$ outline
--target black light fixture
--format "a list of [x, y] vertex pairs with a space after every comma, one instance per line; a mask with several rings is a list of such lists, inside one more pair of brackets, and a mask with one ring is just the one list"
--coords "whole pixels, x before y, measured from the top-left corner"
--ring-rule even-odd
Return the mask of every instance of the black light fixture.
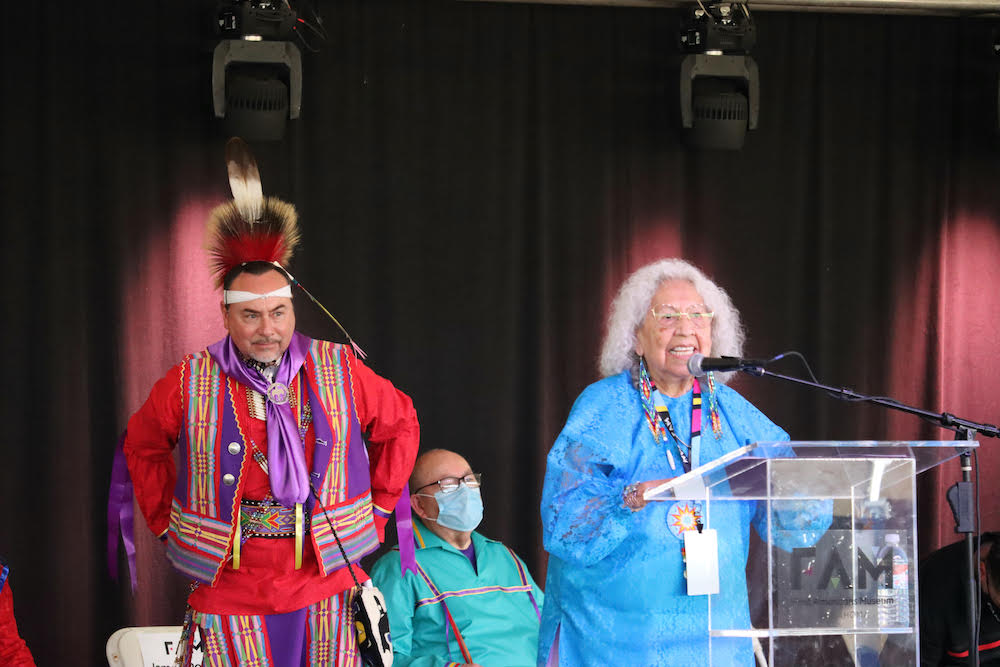
[[682, 21], [679, 38], [681, 48], [686, 54], [680, 68], [680, 101], [682, 125], [686, 140], [693, 147], [710, 149], [737, 150], [743, 148], [746, 132], [757, 127], [759, 114], [759, 82], [757, 65], [749, 53], [756, 40], [755, 25], [745, 2], [729, 2], [718, 0], [699, 0]]
[[212, 79], [215, 117], [223, 119], [227, 136], [240, 136], [250, 141], [275, 141], [284, 138], [287, 120], [300, 117], [302, 81], [301, 56], [297, 46], [288, 40], [295, 31], [296, 14], [288, 2], [269, 0], [230, 0], [219, 5], [216, 15], [216, 27], [223, 38], [214, 49]]

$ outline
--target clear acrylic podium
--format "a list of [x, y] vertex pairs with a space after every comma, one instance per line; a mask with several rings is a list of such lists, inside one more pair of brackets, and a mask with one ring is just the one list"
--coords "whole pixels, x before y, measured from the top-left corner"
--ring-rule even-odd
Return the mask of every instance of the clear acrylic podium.
[[[762, 442], [748, 445], [646, 492], [647, 500], [702, 502], [705, 528], [712, 529], [712, 508], [720, 503], [755, 502], [763, 553], [747, 562], [751, 622], [744, 627], [728, 627], [711, 614], [714, 595], [708, 595], [709, 653], [723, 654], [723, 642], [752, 642], [758, 666], [779, 667], [796, 664], [825, 664], [831, 653], [860, 667], [919, 664], [915, 475], [959, 455], [960, 451], [978, 446], [977, 442], [933, 441], [897, 442], [852, 441], [848, 442]], [[829, 516], [829, 528], [810, 531], [810, 526], [826, 526]], [[720, 531], [719, 542], [728, 537]], [[732, 564], [719, 563], [720, 570]]]

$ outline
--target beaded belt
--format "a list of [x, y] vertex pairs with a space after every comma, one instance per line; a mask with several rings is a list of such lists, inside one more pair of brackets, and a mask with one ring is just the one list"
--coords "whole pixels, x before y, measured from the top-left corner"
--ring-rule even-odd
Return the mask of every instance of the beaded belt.
[[[296, 537], [296, 508], [288, 508], [273, 500], [261, 501], [245, 499], [241, 501], [240, 516], [241, 537], [243, 541], [251, 537], [276, 538]], [[308, 525], [304, 525], [302, 530], [308, 533]]]

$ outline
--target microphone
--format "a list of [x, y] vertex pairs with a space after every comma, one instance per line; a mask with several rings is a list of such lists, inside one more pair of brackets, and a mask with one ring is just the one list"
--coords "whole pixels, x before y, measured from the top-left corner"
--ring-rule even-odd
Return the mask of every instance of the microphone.
[[702, 377], [711, 371], [725, 372], [742, 371], [761, 368], [772, 360], [746, 359], [726, 356], [720, 357], [707, 357], [695, 352], [689, 359], [687, 366], [689, 373], [695, 377]]

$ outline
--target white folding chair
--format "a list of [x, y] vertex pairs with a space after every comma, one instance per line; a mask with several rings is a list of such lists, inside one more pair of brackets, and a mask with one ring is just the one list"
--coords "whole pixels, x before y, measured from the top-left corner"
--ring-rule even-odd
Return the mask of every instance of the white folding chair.
[[182, 630], [182, 626], [151, 626], [149, 627], [130, 627], [119, 629], [110, 636], [107, 642], [106, 651], [109, 667], [150, 667], [154, 665], [173, 664], [175, 654]]

